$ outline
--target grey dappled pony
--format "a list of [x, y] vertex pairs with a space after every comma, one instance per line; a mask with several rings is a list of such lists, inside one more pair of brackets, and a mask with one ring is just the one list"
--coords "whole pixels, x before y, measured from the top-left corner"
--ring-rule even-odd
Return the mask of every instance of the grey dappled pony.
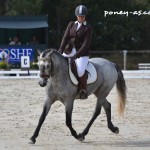
[[[77, 94], [77, 87], [71, 81], [68, 72], [68, 60], [56, 51], [52, 49], [48, 49], [40, 54], [40, 57], [38, 62], [40, 71], [40, 77], [39, 83], [42, 87], [46, 86], [46, 98], [42, 113], [40, 117], [39, 122], [35, 131], [33, 135], [30, 139], [30, 143], [33, 144], [35, 143], [41, 127], [49, 111], [51, 106], [54, 102], [58, 100], [62, 102], [65, 106], [66, 116], [66, 126], [70, 129], [71, 133], [76, 139], [81, 141], [85, 139], [85, 137], [88, 133], [90, 128], [94, 121], [101, 112], [101, 107], [103, 106], [107, 117], [107, 121], [108, 127], [113, 133], [119, 133], [119, 129], [112, 124], [111, 117], [111, 105], [106, 98], [111, 90], [114, 86], [116, 84], [117, 89], [119, 97], [118, 104], [118, 109], [120, 114], [123, 114], [125, 108], [126, 98], [126, 86], [124, 78], [122, 73], [119, 67], [115, 64], [107, 60], [100, 58], [93, 58], [89, 60], [94, 64], [97, 71], [98, 75], [96, 82], [91, 84], [87, 86], [88, 95], [94, 94], [97, 98], [97, 101], [94, 114], [89, 122], [83, 132], [79, 134], [73, 129], [72, 124], [72, 115], [74, 100], [80, 98]], [[88, 99], [84, 103], [91, 103]]]

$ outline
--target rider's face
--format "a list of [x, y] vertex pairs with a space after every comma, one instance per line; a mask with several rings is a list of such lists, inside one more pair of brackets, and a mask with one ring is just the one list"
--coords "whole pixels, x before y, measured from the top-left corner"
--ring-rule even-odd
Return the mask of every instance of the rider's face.
[[83, 23], [85, 20], [85, 16], [77, 16], [77, 18], [78, 22]]

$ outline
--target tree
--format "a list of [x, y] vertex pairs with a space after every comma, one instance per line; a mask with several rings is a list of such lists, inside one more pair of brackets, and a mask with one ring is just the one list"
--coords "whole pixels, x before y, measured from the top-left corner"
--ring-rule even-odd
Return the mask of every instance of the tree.
[[48, 14], [49, 22], [50, 34], [49, 39], [50, 37], [50, 44], [53, 48], [54, 47], [58, 48], [62, 37], [67, 25], [68, 24], [70, 20], [75, 20], [74, 11], [74, 10], [79, 3], [81, 3], [82, 0], [75, 0], [77, 1], [71, 0], [52, 0], [43, 0], [43, 2], [42, 13], [47, 14]]
[[148, 10], [150, 3], [147, 2], [150, 0], [145, 0], [144, 4], [135, 2], [140, 0], [132, 1], [134, 2], [127, 0], [128, 1], [112, 0], [111, 1], [107, 0], [103, 1], [104, 0], [95, 1], [97, 0], [86, 0], [84, 1], [90, 10], [88, 18], [89, 18], [94, 28], [94, 35], [92, 47], [93, 50], [112, 50], [129, 49], [127, 50], [134, 49], [149, 49], [148, 38], [147, 38], [150, 33], [146, 33], [145, 31], [149, 31], [148, 27], [150, 20], [148, 19], [149, 15], [145, 16], [131, 15], [127, 17], [124, 15], [113, 15], [106, 17], [104, 17], [104, 11], [127, 11], [132, 12], [142, 10]]
[[144, 50], [148, 44], [145, 44], [144, 40], [147, 38], [146, 33], [149, 29], [143, 30], [145, 27], [145, 23], [142, 21], [148, 22], [148, 17], [131, 16], [127, 17], [124, 15], [115, 15], [104, 17], [104, 11], [133, 11], [143, 9], [143, 10], [148, 8], [148, 0], [144, 0], [144, 3], [138, 3], [139, 0], [130, 1], [128, 0], [124, 1], [116, 0], [104, 0], [106, 1], [101, 0], [97, 1], [98, 0], [79, 0], [75, 1], [71, 0], [70, 1], [66, 0], [57, 0], [59, 1], [51, 0], [46, 0], [42, 2], [44, 3], [42, 12], [49, 14], [50, 36], [50, 44], [53, 46], [58, 48], [62, 37], [67, 25], [70, 20], [75, 20], [74, 11], [77, 5], [82, 4], [87, 6], [89, 13], [87, 17], [88, 20], [92, 25], [94, 29], [93, 39], [91, 49], [94, 50], [109, 50], [132, 49], [140, 49], [142, 44]]
[[37, 15], [41, 13], [42, 0], [20, 0], [22, 1], [18, 0], [7, 0], [6, 3], [7, 6], [6, 15]]
[[4, 15], [6, 12], [6, 0], [1, 0], [0, 3], [0, 15]]
[[[0, 13], [7, 15], [29, 15], [48, 14], [49, 26], [49, 41], [50, 46], [58, 48], [67, 25], [70, 20], [76, 20], [74, 13], [75, 8], [80, 4], [87, 6], [89, 12], [87, 18], [88, 22], [93, 26], [94, 30], [93, 39], [91, 49], [94, 50], [112, 50], [129, 49], [127, 50], [134, 49], [150, 49], [149, 41], [150, 37], [150, 22], [149, 15], [145, 15], [140, 16], [136, 15], [129, 15], [128, 17], [124, 15], [112, 15], [105, 17], [104, 15], [104, 11], [128, 11], [130, 12], [142, 10], [145, 11], [149, 11], [150, 7], [150, 0], [132, 0], [134, 1], [127, 0], [123, 1], [117, 0], [87, 0], [55, 0], [21, 0], [23, 1], [17, 0], [0, 0], [6, 3], [1, 3], [0, 8]], [[6, 14], [5, 12], [6, 9]]]

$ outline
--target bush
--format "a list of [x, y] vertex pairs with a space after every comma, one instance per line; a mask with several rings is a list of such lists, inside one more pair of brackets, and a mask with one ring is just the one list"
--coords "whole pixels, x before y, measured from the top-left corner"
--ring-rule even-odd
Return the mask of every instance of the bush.
[[39, 70], [37, 69], [39, 69], [39, 65], [38, 67], [37, 63], [34, 63], [34, 62], [30, 64], [30, 68], [33, 69]]
[[0, 69], [7, 69], [8, 68], [8, 64], [4, 61], [1, 61], [0, 64]]

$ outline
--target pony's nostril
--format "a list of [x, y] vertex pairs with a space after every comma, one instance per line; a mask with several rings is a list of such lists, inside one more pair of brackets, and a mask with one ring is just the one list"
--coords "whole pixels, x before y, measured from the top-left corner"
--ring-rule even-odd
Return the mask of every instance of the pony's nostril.
[[47, 83], [47, 79], [43, 78], [41, 78], [38, 83], [41, 87], [45, 87]]
[[40, 74], [40, 77], [44, 77], [44, 74]]

